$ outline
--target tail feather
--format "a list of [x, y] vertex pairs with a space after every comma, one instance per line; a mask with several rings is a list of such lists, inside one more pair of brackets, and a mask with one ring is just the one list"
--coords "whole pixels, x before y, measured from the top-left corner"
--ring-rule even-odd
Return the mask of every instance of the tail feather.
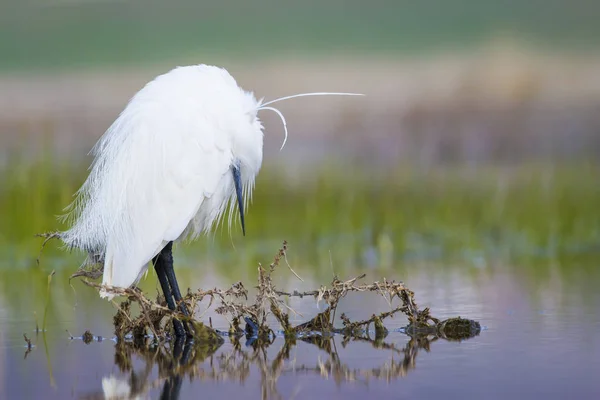
[[[122, 288], [127, 288], [138, 282], [143, 275], [147, 270], [149, 261], [160, 252], [167, 242], [158, 239], [158, 243], [152, 247], [156, 250], [149, 252], [147, 250], [141, 252], [133, 246], [129, 251], [125, 251], [118, 245], [110, 241], [105, 254], [104, 267], [102, 285], [106, 286]], [[112, 293], [104, 289], [100, 289], [100, 297], [110, 300], [116, 296]]]

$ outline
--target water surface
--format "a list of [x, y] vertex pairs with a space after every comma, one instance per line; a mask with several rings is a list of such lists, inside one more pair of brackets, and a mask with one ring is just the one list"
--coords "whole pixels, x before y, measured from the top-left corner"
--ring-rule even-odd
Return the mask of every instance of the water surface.
[[[263, 352], [242, 340], [238, 349], [228, 340], [213, 354], [196, 363], [197, 376], [182, 379], [178, 398], [245, 396], [249, 398], [298, 398], [323, 397], [360, 399], [367, 395], [383, 395], [395, 398], [426, 398], [475, 396], [479, 398], [529, 398], [535, 396], [560, 399], [569, 397], [594, 398], [600, 393], [600, 385], [596, 379], [600, 364], [600, 316], [598, 312], [600, 298], [597, 293], [583, 292], [585, 276], [572, 276], [572, 285], [558, 276], [532, 277], [516, 271], [451, 269], [441, 272], [433, 268], [415, 266], [404, 273], [405, 281], [414, 292], [421, 306], [429, 306], [437, 317], [445, 318], [458, 315], [480, 321], [485, 328], [479, 336], [462, 342], [451, 342], [443, 339], [413, 340], [398, 330], [408, 322], [401, 315], [385, 323], [391, 331], [379, 348], [370, 343], [350, 340], [347, 344], [339, 334], [329, 341], [330, 352], [300, 340], [286, 351], [284, 338], [279, 337]], [[131, 370], [119, 360], [116, 342], [112, 341], [111, 306], [79, 283], [74, 283], [75, 292], [54, 293], [65, 298], [50, 300], [63, 305], [49, 319], [45, 341], [43, 335], [34, 333], [35, 320], [31, 312], [8, 307], [8, 299], [4, 298], [0, 316], [1, 398], [104, 398], [110, 379], [144, 387], [140, 398], [158, 398], [170, 381], [159, 378], [158, 357], [150, 358], [141, 354], [133, 354]], [[350, 294], [340, 305], [340, 310], [354, 319], [367, 318], [371, 312], [386, 311], [386, 303], [375, 295]], [[226, 286], [226, 278], [192, 275], [191, 286]], [[291, 305], [305, 315], [314, 315], [318, 310], [314, 299], [295, 300]], [[89, 330], [104, 339], [87, 344], [78, 339], [70, 340], [67, 328], [75, 336]], [[283, 287], [303, 289], [317, 282], [282, 281]], [[228, 330], [227, 321], [209, 311], [214, 327]], [[36, 346], [28, 353], [23, 338], [25, 332]], [[68, 276], [65, 271], [52, 277], [57, 285]], [[11, 273], [2, 273], [2, 281], [11, 280]], [[152, 276], [146, 283], [149, 288], [156, 284]], [[35, 298], [44, 294], [33, 291], [28, 295]]]

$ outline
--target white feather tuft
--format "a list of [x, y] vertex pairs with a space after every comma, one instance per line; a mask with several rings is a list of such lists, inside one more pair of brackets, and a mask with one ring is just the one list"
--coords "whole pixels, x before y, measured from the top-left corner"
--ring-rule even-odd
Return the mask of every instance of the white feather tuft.
[[282, 121], [284, 129], [284, 140], [280, 149], [280, 151], [282, 150], [285, 145], [287, 141], [288, 135], [287, 124], [285, 118], [281, 112], [277, 109], [273, 107], [265, 106], [259, 108], [259, 110], [269, 110], [274, 112], [278, 114]]

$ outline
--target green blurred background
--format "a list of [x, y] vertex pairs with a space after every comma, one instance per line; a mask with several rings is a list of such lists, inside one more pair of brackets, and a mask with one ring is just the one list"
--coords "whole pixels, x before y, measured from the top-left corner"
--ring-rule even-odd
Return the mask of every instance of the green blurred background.
[[40, 70], [65, 68], [134, 65], [150, 62], [168, 63], [184, 59], [190, 62], [216, 54], [238, 58], [258, 60], [283, 56], [329, 56], [353, 54], [359, 57], [383, 55], [404, 56], [446, 49], [480, 46], [499, 34], [510, 34], [525, 42], [547, 50], [590, 50], [600, 45], [598, 21], [600, 6], [592, 1], [531, 0], [527, 1], [424, 0], [418, 2], [405, 0], [345, 1], [341, 0], [289, 2], [271, 0], [185, 1], [53, 0], [4, 0], [0, 20], [1, 69]]
[[[214, 265], [231, 280], [254, 276], [257, 261], [267, 262], [284, 238], [290, 242], [290, 259], [299, 273], [327, 279], [332, 273], [367, 268], [398, 277], [415, 268], [434, 271], [457, 267], [469, 274], [492, 273], [498, 268], [532, 272], [538, 286], [556, 270], [579, 286], [595, 281], [600, 235], [600, 113], [600, 3], [582, 0], [506, 1], [479, 0], [367, 1], [213, 1], [3, 0], [0, 6], [0, 261], [3, 283], [13, 276], [18, 284], [0, 288], [0, 295], [35, 280], [42, 293], [50, 270], [64, 271], [59, 285], [68, 292], [66, 277], [82, 262], [81, 254], [65, 254], [53, 243], [49, 244], [39, 265], [35, 262], [41, 242], [33, 234], [65, 228], [56, 219], [85, 178], [90, 159], [85, 155], [131, 97], [149, 79], [177, 65], [203, 63], [224, 65], [244, 88], [268, 99], [305, 91], [352, 91], [365, 93], [367, 97], [295, 99], [280, 105], [290, 128], [290, 141], [281, 153], [282, 127], [275, 117], [265, 113], [265, 162], [247, 218], [247, 236], [221, 229], [191, 246], [181, 246], [176, 256], [182, 266]], [[184, 280], [194, 271], [183, 271]]]

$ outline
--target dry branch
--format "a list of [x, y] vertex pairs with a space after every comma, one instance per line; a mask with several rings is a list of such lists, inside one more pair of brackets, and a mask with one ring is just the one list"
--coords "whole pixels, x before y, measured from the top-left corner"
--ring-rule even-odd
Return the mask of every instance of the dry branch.
[[[198, 304], [208, 297], [209, 301], [207, 309], [218, 303], [214, 311], [230, 319], [229, 335], [236, 336], [244, 333], [263, 342], [270, 342], [274, 337], [274, 333], [267, 323], [267, 318], [271, 313], [277, 319], [286, 338], [294, 338], [301, 334], [316, 334], [339, 333], [349, 336], [359, 336], [368, 331], [370, 324], [374, 325], [376, 337], [384, 337], [388, 333], [382, 321], [400, 312], [408, 317], [407, 333], [423, 333], [456, 337], [466, 337], [479, 330], [479, 324], [474, 321], [457, 318], [440, 322], [430, 314], [429, 308], [419, 310], [412, 291], [401, 282], [389, 281], [385, 279], [371, 283], [359, 283], [366, 277], [365, 273], [344, 281], [335, 276], [330, 285], [315, 290], [286, 292], [276, 288], [271, 277], [283, 259], [293, 273], [297, 276], [287, 262], [287, 245], [285, 241], [268, 268], [258, 265], [257, 293], [252, 302], [248, 302], [248, 291], [240, 281], [225, 289], [215, 288], [208, 290], [188, 291], [183, 300], [192, 312], [191, 318], [174, 311], [169, 310], [163, 297], [159, 294], [154, 302], [136, 288], [119, 288], [103, 286], [88, 279], [100, 277], [97, 269], [80, 270], [71, 277], [79, 277], [87, 285], [114, 295], [127, 298], [118, 307], [114, 320], [116, 337], [122, 339], [129, 335], [140, 340], [146, 338], [150, 332], [158, 341], [169, 338], [172, 317], [184, 320], [188, 317], [200, 330], [200, 340], [216, 341], [219, 333], [199, 322], [195, 314]], [[340, 316], [343, 325], [340, 329], [334, 326], [336, 310], [341, 300], [347, 295], [353, 293], [375, 293], [382, 296], [390, 306], [390, 310], [361, 321], [352, 321], [345, 313]], [[293, 327], [289, 321], [290, 313], [300, 315], [283, 301], [291, 297], [312, 297], [318, 302], [325, 301], [328, 307], [305, 323]], [[131, 313], [131, 302], [138, 304], [140, 311], [137, 316]], [[244, 331], [240, 326], [242, 319], [246, 323]], [[394, 306], [396, 299], [399, 304]]]

